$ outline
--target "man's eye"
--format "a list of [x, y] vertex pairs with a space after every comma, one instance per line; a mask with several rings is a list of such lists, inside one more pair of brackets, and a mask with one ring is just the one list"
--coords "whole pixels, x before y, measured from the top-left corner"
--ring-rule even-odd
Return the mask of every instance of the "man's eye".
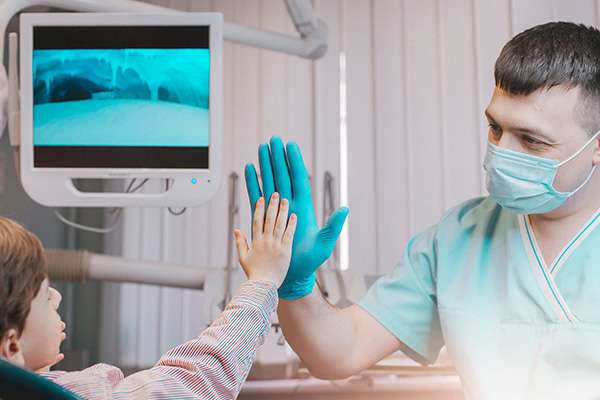
[[501, 131], [499, 127], [495, 125], [490, 123], [491, 124], [488, 124], [489, 129], [491, 133], [495, 136], [499, 136], [501, 133]]
[[532, 145], [544, 145], [545, 143], [535, 139], [529, 136], [523, 136], [522, 138], [525, 143]]

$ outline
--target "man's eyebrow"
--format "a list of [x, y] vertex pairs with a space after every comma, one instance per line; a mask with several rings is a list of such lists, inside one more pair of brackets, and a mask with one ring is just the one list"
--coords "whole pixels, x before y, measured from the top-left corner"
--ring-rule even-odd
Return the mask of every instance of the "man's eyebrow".
[[[545, 141], [549, 144], [553, 144], [558, 143], [554, 139], [543, 133], [537, 129], [528, 127], [512, 126], [511, 131], [523, 134], [528, 134], [533, 135]], [[496, 123], [494, 119], [490, 113], [485, 109], [485, 115], [492, 123]]]
[[493, 122], [495, 122], [494, 118], [491, 115], [487, 109], [484, 112], [484, 113], [488, 120], [489, 120]]

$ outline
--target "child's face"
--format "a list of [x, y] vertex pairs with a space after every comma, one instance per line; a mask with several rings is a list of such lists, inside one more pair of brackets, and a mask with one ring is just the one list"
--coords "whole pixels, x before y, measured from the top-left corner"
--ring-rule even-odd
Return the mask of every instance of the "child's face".
[[38, 293], [32, 302], [30, 311], [26, 321], [24, 329], [19, 340], [23, 358], [26, 367], [33, 370], [38, 370], [57, 363], [60, 345], [65, 338], [64, 330], [65, 326], [60, 317], [57, 311], [59, 305], [62, 298], [59, 292], [50, 286], [47, 278], [42, 283]]

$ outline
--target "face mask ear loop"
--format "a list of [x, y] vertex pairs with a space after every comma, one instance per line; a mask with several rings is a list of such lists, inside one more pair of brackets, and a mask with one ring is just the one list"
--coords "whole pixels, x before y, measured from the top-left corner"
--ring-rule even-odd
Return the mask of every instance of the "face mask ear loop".
[[586, 185], [593, 175], [597, 167], [598, 166], [594, 166], [588, 176], [583, 183], [579, 185], [576, 189], [572, 191], [570, 195], [572, 195], [579, 191], [580, 189]]
[[559, 167], [565, 164], [570, 161], [576, 157], [582, 152], [583, 152], [586, 147], [595, 140], [600, 135], [600, 131], [599, 131], [594, 135], [576, 152], [571, 156], [557, 165], [557, 167]]

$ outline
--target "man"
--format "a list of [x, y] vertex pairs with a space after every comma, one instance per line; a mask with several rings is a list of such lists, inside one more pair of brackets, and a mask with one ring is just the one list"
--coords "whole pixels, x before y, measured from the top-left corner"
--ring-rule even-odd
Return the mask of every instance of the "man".
[[[434, 362], [441, 347], [446, 346], [470, 399], [600, 398], [600, 174], [597, 170], [600, 160], [600, 33], [597, 29], [569, 23], [557, 22], [537, 26], [516, 36], [505, 45], [495, 65], [496, 86], [485, 114], [489, 122], [489, 144], [484, 164], [490, 196], [469, 200], [447, 212], [439, 223], [412, 238], [394, 271], [377, 282], [360, 303], [340, 310], [327, 303], [314, 287], [314, 272], [331, 252], [348, 211], [340, 208], [321, 232], [316, 226], [305, 169], [297, 145], [288, 143], [286, 154], [279, 139], [272, 139], [270, 148], [264, 145], [259, 150], [264, 194], [277, 190], [291, 200], [291, 208], [299, 217], [289, 273], [280, 289], [279, 320], [288, 341], [316, 377], [327, 379], [343, 378], [359, 372], [399, 349], [422, 364]], [[254, 167], [247, 166], [246, 177], [251, 205], [261, 195]]]

